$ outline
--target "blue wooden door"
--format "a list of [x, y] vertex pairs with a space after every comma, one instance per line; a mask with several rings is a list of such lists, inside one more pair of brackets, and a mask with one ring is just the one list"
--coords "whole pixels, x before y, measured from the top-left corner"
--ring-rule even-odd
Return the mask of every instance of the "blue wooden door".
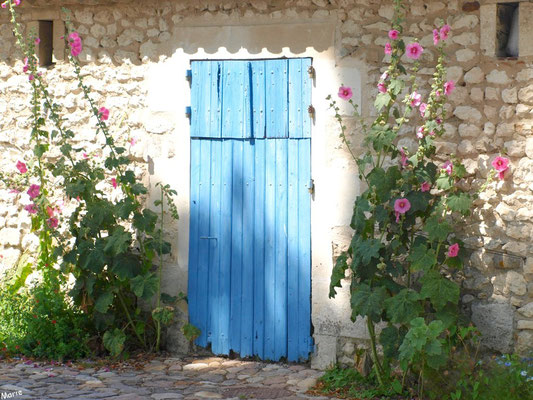
[[311, 64], [311, 59], [285, 59], [252, 61], [192, 61], [191, 152], [191, 199], [188, 294], [190, 322], [202, 330], [196, 344], [205, 347], [210, 346], [214, 354], [238, 353], [241, 357], [258, 356], [263, 359], [276, 360], [285, 357], [290, 361], [306, 360], [312, 350], [310, 296], [311, 284], [310, 183], [310, 119], [306, 109], [311, 103], [311, 82], [306, 70]]

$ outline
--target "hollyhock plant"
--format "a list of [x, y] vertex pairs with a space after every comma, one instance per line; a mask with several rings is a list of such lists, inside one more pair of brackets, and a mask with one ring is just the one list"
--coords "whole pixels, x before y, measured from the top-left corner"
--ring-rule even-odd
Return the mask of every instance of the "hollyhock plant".
[[16, 167], [21, 174], [23, 174], [27, 172], [28, 171], [27, 168], [26, 164], [20, 161], [19, 160], [16, 164]]
[[98, 111], [99, 114], [102, 120], [108, 120], [110, 111], [106, 108], [105, 107], [101, 107]]
[[507, 171], [509, 167], [509, 159], [499, 156], [492, 161], [492, 165], [498, 173], [499, 180], [503, 180], [504, 178], [505, 171]]
[[458, 243], [456, 243], [449, 246], [447, 254], [447, 256], [452, 258], [457, 256], [459, 252], [460, 247]]
[[377, 88], [378, 86], [378, 91], [381, 93], [386, 93], [387, 91], [387, 87], [384, 83], [380, 82], [379, 84], [378, 82]]
[[415, 91], [411, 94], [410, 99], [410, 103], [412, 107], [416, 107], [420, 106], [421, 102], [421, 94], [420, 94]]
[[419, 139], [423, 139], [424, 137], [424, 127], [422, 126], [418, 128], [416, 133], [416, 137]]
[[111, 178], [111, 183], [113, 187], [113, 188], [117, 188], [118, 186], [116, 178]]
[[431, 184], [428, 182], [426, 181], [422, 183], [421, 188], [421, 192], [426, 192], [430, 191], [431, 187]]
[[453, 172], [453, 164], [452, 162], [448, 160], [443, 165], [442, 169], [449, 175], [451, 175]]
[[422, 118], [424, 118], [428, 105], [427, 103], [421, 103], [419, 107], [419, 111]]
[[422, 46], [417, 42], [415, 42], [407, 45], [406, 50], [406, 55], [408, 58], [416, 60], [419, 59], [424, 50]]
[[446, 24], [440, 29], [440, 33], [439, 34], [441, 39], [443, 40], [447, 40], [448, 38], [448, 36], [451, 30], [450, 26]]
[[48, 224], [49, 227], [53, 229], [57, 228], [59, 222], [57, 218], [53, 217], [52, 217], [47, 220]]
[[405, 150], [401, 147], [400, 146], [399, 150], [401, 157], [400, 163], [404, 169], [408, 164], [407, 160], [408, 161], [407, 157], [405, 153]]
[[395, 29], [393, 29], [389, 31], [388, 36], [391, 40], [397, 40], [399, 36], [399, 31]]
[[348, 100], [352, 98], [353, 94], [352, 90], [350, 87], [342, 86], [339, 89], [338, 95], [341, 99], [346, 100]]
[[455, 88], [455, 82], [451, 80], [450, 80], [444, 83], [444, 92], [446, 96], [448, 96], [452, 93]]
[[27, 193], [29, 195], [30, 199], [33, 199], [39, 196], [40, 192], [40, 186], [35, 184], [32, 184], [28, 190]]
[[434, 29], [433, 32], [433, 41], [435, 46], [437, 46], [440, 40], [440, 36], [439, 31], [438, 29]]
[[399, 222], [400, 216], [404, 214], [411, 209], [411, 205], [408, 199], [404, 198], [400, 198], [395, 201], [394, 206], [395, 213], [396, 217], [396, 222]]
[[73, 57], [77, 57], [82, 51], [82, 41], [77, 32], [71, 32], [68, 37], [69, 39], [69, 43], [71, 50], [71, 54]]
[[34, 203], [30, 203], [24, 207], [24, 210], [31, 214], [35, 214], [39, 211]]
[[385, 47], [384, 48], [384, 53], [387, 55], [391, 55], [392, 53], [392, 47], [390, 43], [386, 43]]

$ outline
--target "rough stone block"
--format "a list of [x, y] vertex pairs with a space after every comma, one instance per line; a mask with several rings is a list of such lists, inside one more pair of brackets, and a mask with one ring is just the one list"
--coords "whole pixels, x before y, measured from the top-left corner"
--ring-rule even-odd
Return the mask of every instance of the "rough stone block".
[[482, 334], [482, 343], [490, 349], [504, 353], [510, 351], [513, 337], [513, 316], [514, 312], [513, 308], [510, 304], [502, 303], [492, 303], [486, 304], [478, 303], [472, 305], [472, 320]]
[[323, 370], [328, 368], [336, 363], [337, 345], [337, 338], [333, 336], [326, 335], [322, 335], [314, 334], [315, 346], [315, 351], [312, 356], [311, 363], [312, 368]]

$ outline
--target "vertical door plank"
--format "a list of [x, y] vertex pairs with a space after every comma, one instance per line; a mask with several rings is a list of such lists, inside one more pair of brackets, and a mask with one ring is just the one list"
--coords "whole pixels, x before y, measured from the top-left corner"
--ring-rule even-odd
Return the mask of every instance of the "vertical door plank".
[[197, 307], [198, 301], [197, 297], [198, 293], [197, 285], [198, 281], [199, 241], [199, 214], [200, 206], [199, 201], [200, 195], [199, 190], [201, 157], [200, 154], [201, 141], [197, 139], [191, 139], [191, 178], [190, 201], [190, 225], [189, 258], [188, 281], [189, 311], [191, 324], [199, 326], [198, 308]]
[[302, 127], [304, 111], [307, 117], [307, 110], [304, 110], [304, 100], [302, 90], [302, 59], [291, 59], [289, 62], [289, 91], [288, 89], [289, 97], [289, 138], [297, 138], [302, 137]]
[[222, 140], [211, 140], [211, 154], [210, 165], [211, 163], [210, 200], [211, 205], [210, 214], [210, 237], [215, 238], [209, 240], [209, 270], [207, 278], [209, 290], [205, 295], [209, 297], [209, 310], [207, 332], [207, 339], [208, 343], [212, 343], [212, 348], [217, 337], [219, 329], [218, 319], [221, 312], [221, 305], [219, 287], [220, 265], [220, 237], [221, 187], [222, 171], [220, 167], [222, 163]]
[[209, 118], [209, 130], [206, 135], [208, 137], [215, 138], [219, 138], [222, 136], [221, 127], [221, 117], [222, 95], [220, 83], [221, 65], [220, 67], [220, 62], [214, 61], [209, 62], [209, 71], [210, 95], [207, 113]]
[[298, 259], [299, 257], [299, 239], [298, 210], [299, 206], [298, 199], [298, 191], [299, 149], [299, 140], [288, 139], [288, 221], [287, 225], [288, 233], [288, 263], [287, 267], [288, 283], [288, 290], [287, 294], [288, 306], [288, 349], [287, 356], [289, 361], [298, 361], [299, 356], [298, 349], [299, 344], [298, 335], [299, 311], [298, 305], [299, 269]]
[[236, 352], [240, 352], [241, 323], [242, 281], [242, 266], [243, 248], [242, 244], [243, 238], [243, 141], [239, 140], [233, 140], [233, 167], [232, 172], [233, 176], [232, 181], [233, 186], [232, 191], [231, 243], [231, 303], [230, 326], [230, 345], [232, 350]]
[[254, 228], [254, 163], [255, 141], [244, 141], [243, 144], [244, 155], [243, 160], [243, 201], [242, 205], [243, 215], [243, 244], [242, 248], [243, 256], [242, 268], [241, 329], [241, 341], [240, 356], [245, 357], [253, 355], [253, 322], [254, 298], [253, 294], [254, 280], [254, 240], [253, 236]]
[[265, 190], [266, 186], [265, 175], [266, 145], [266, 140], [255, 140], [255, 191], [254, 214], [254, 228], [253, 232], [254, 244], [254, 293], [253, 297], [254, 301], [254, 354], [264, 359], [265, 321], [265, 242]]
[[288, 164], [287, 160], [288, 144], [288, 139], [275, 139], [276, 147], [276, 158], [270, 162], [275, 162], [276, 174], [276, 224], [275, 228], [276, 236], [275, 269], [275, 302], [276, 306], [275, 310], [276, 324], [275, 360], [286, 356], [287, 352], [287, 219], [287, 170]]
[[284, 138], [288, 136], [288, 60], [270, 60], [265, 62], [266, 86], [266, 138]]
[[224, 138], [247, 138], [251, 137], [250, 112], [251, 114], [250, 82], [248, 62], [242, 61], [223, 61], [222, 82], [223, 87], [222, 98], [222, 134]]
[[310, 195], [308, 191], [308, 187], [310, 180], [310, 139], [299, 139], [299, 175], [298, 179], [299, 195], [298, 203], [299, 233], [299, 317], [298, 325], [299, 329], [299, 353], [301, 359], [307, 359], [312, 345], [310, 335], [311, 301], [311, 234], [310, 230], [311, 224]]
[[268, 360], [275, 360], [275, 345], [276, 309], [275, 302], [276, 282], [275, 267], [276, 255], [275, 251], [276, 239], [275, 235], [276, 227], [276, 170], [274, 161], [276, 158], [276, 148], [274, 140], [266, 140], [266, 152], [265, 156], [266, 162], [265, 199], [264, 211], [265, 215], [265, 318], [264, 358]]
[[206, 295], [208, 288], [209, 252], [209, 240], [200, 238], [210, 236], [209, 226], [210, 202], [210, 192], [211, 170], [210, 166], [211, 150], [211, 141], [207, 140], [201, 140], [200, 158], [201, 162], [200, 172], [199, 207], [199, 258], [198, 279], [197, 286], [199, 294], [197, 298], [199, 317], [199, 327], [202, 332], [197, 342], [202, 346], [207, 346], [207, 333], [208, 299]]
[[302, 82], [302, 104], [303, 108], [302, 119], [302, 127], [301, 132], [299, 137], [307, 138], [311, 138], [311, 131], [312, 119], [309, 117], [307, 109], [309, 105], [312, 105], [312, 88], [313, 80], [308, 76], [307, 72], [308, 68], [312, 65], [312, 61], [309, 57], [301, 60], [302, 66], [301, 70], [302, 72], [301, 76]]
[[220, 235], [219, 242], [220, 250], [220, 271], [219, 282], [220, 304], [221, 312], [218, 319], [219, 335], [216, 354], [229, 354], [230, 347], [229, 343], [230, 321], [230, 313], [231, 307], [230, 298], [232, 233], [231, 234], [232, 208], [232, 190], [233, 144], [231, 140], [222, 140], [222, 155], [221, 174], [222, 178], [221, 182]]
[[265, 138], [266, 120], [266, 107], [265, 102], [266, 98], [265, 85], [265, 61], [254, 61], [250, 63], [251, 67], [251, 77], [252, 85], [251, 89], [252, 95], [252, 108], [253, 130], [253, 138]]

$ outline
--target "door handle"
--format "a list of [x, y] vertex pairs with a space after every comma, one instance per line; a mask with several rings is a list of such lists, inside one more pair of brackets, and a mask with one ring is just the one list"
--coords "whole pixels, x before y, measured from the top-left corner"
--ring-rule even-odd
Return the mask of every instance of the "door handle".
[[201, 237], [200, 238], [200, 239], [207, 240], [215, 240], [216, 244], [217, 247], [218, 245], [218, 238], [216, 237], [207, 236], [203, 236]]

